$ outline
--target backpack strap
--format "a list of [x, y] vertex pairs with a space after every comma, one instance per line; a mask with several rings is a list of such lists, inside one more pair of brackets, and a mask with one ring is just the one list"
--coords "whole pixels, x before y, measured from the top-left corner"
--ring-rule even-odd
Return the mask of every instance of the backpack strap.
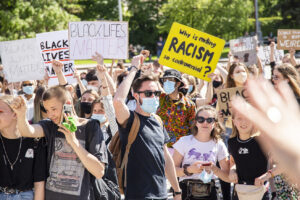
[[160, 124], [163, 129], [164, 125], [164, 124], [161, 118], [159, 117], [161, 116], [156, 115], [158, 114], [153, 113], [150, 115], [154, 116], [154, 117]]
[[128, 141], [126, 146], [126, 150], [122, 160], [121, 169], [122, 171], [125, 168], [124, 174], [125, 172], [124, 181], [125, 179], [124, 185], [125, 189], [127, 185], [127, 169], [128, 157], [130, 150], [131, 146], [135, 140], [139, 131], [140, 125], [140, 120], [138, 115], [134, 112], [134, 118], [133, 123], [128, 136]]

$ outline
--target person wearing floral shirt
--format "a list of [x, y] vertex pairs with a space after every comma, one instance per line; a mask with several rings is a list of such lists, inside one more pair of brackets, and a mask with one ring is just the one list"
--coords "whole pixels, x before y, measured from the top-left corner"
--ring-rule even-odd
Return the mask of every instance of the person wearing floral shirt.
[[165, 92], [161, 94], [160, 99], [160, 105], [157, 113], [161, 118], [164, 123], [165, 127], [169, 134], [170, 138], [170, 142], [167, 147], [172, 147], [172, 144], [179, 140], [180, 137], [188, 135], [189, 133], [195, 117], [195, 105], [190, 99], [186, 97], [181, 93], [177, 90], [183, 85], [180, 72], [172, 69], [170, 70], [166, 70], [163, 77], [163, 88]]

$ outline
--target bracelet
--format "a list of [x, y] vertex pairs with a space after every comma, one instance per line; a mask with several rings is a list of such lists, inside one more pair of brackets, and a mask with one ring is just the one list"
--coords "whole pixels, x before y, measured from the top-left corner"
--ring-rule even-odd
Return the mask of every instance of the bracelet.
[[173, 194], [174, 198], [176, 195], [181, 195], [182, 193], [182, 191], [176, 192], [174, 190]]
[[133, 65], [127, 69], [129, 70], [127, 71], [131, 71], [132, 68], [135, 68], [137, 72], [138, 70], [139, 69], [135, 66]]
[[185, 164], [184, 166], [183, 164], [184, 174], [187, 176], [192, 176], [193, 174], [194, 173], [189, 173], [187, 169], [190, 165], [189, 164]]

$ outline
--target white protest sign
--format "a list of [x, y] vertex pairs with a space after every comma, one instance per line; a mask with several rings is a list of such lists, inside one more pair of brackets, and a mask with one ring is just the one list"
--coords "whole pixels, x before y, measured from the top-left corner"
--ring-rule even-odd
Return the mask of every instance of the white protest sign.
[[257, 40], [255, 36], [253, 37], [247, 37], [231, 40], [230, 41], [230, 50], [233, 55], [239, 58], [239, 60], [247, 65], [255, 64], [257, 63], [256, 50]]
[[104, 58], [111, 59], [128, 59], [128, 22], [108, 21], [84, 21], [82, 22], [69, 22], [69, 30], [70, 52], [70, 58], [74, 60], [87, 59], [91, 59], [92, 55], [96, 52], [100, 53]]
[[76, 79], [73, 78], [74, 67], [74, 61], [70, 61], [69, 50], [68, 36], [68, 32], [66, 29], [65, 31], [61, 31], [49, 32], [37, 34], [36, 35], [38, 47], [39, 48], [43, 58], [44, 64], [47, 70], [48, 74], [50, 78], [48, 84], [48, 85], [52, 86], [53, 85], [58, 85], [58, 80], [56, 75], [53, 69], [52, 68], [52, 64], [50, 63], [54, 60], [58, 60], [64, 64], [63, 71], [63, 73], [66, 78], [68, 83], [71, 84], [76, 82]]
[[42, 80], [44, 76], [45, 72], [43, 64], [42, 58], [36, 45], [36, 38], [29, 39], [17, 40], [12, 41], [0, 42], [0, 51], [2, 62], [4, 69], [5, 78], [10, 82], [15, 82], [31, 80]]
[[[262, 64], [267, 65], [271, 64], [270, 63], [270, 54], [271, 50], [270, 46], [261, 46], [259, 49], [258, 55], [262, 63]], [[283, 50], [279, 50], [275, 48], [277, 47], [275, 45], [274, 54], [274, 59], [276, 60], [273, 60], [277, 63], [281, 62], [282, 59], [284, 55], [284, 51]]]

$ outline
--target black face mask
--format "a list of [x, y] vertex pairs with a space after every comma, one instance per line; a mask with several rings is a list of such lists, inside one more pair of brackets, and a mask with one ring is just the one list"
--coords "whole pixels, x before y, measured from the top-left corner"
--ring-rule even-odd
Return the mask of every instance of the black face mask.
[[183, 94], [185, 97], [188, 92], [188, 89], [186, 88], [179, 88], [179, 92], [183, 93]]
[[222, 81], [215, 81], [214, 79], [213, 83], [213, 87], [216, 88], [217, 88], [222, 85]]
[[91, 112], [92, 103], [86, 102], [82, 102], [80, 103], [81, 109], [81, 111], [85, 114], [90, 114]]

